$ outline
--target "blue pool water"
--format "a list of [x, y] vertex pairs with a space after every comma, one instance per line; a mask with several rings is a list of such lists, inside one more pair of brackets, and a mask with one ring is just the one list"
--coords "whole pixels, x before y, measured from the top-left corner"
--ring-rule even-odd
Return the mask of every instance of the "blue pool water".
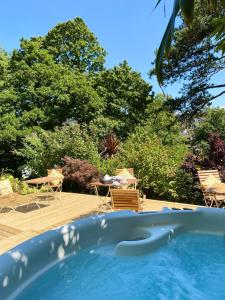
[[110, 245], [98, 248], [93, 248], [84, 250], [56, 265], [41, 276], [29, 286], [15, 299], [20, 300], [59, 300], [92, 299], [103, 300], [132, 299], [163, 299], [173, 300], [180, 299], [192, 299], [196, 300], [201, 299], [205, 300], [210, 299], [216, 300], [225, 299], [225, 286], [224, 282], [225, 274], [225, 237], [221, 235], [197, 234], [192, 234], [188, 233], [176, 237], [170, 243], [151, 254], [133, 257], [119, 257], [114, 255], [114, 245]]

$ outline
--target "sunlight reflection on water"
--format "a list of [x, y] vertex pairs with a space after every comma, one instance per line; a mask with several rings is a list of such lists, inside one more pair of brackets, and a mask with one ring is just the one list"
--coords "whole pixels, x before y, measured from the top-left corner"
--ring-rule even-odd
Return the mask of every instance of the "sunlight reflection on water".
[[152, 299], [176, 299], [183, 300], [187, 299], [204, 300], [211, 299], [224, 300], [225, 288], [223, 284], [218, 284], [218, 278], [223, 278], [225, 271], [225, 249], [224, 236], [203, 234], [183, 234], [171, 240], [169, 244], [148, 255], [132, 257], [118, 257], [114, 255], [115, 251], [115, 244], [91, 248], [78, 252], [77, 255], [68, 258], [52, 268], [40, 277], [27, 288], [16, 300], [45, 300], [49, 299], [53, 300], [96, 299], [122, 299], [139, 299], [143, 300]]

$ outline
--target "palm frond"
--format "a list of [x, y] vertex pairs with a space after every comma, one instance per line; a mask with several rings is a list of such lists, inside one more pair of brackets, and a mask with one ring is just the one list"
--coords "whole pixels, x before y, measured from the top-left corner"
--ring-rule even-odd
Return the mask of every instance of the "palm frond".
[[217, 46], [216, 48], [217, 50], [221, 50], [224, 55], [225, 51], [225, 18], [221, 18], [218, 22], [215, 31], [213, 33], [215, 40], [217, 44], [215, 45]]
[[186, 24], [189, 25], [191, 24], [193, 18], [194, 8], [194, 0], [188, 0], [190, 1], [184, 0], [180, 0], [179, 2], [181, 11], [184, 17], [185, 21]]
[[[162, 74], [162, 70], [163, 60], [166, 55], [168, 55], [171, 45], [173, 39], [174, 33], [175, 20], [180, 10], [187, 25], [191, 24], [194, 14], [194, 10], [195, 0], [174, 0], [173, 10], [167, 26], [156, 55], [155, 72], [159, 84], [162, 85], [163, 81]], [[221, 20], [221, 23], [215, 31], [215, 39], [217, 42], [217, 50], [222, 50], [223, 53], [225, 53], [225, 19], [224, 16]], [[202, 0], [202, 2], [214, 11], [221, 5], [225, 9], [225, 0]], [[158, 0], [155, 7], [157, 7], [162, 0]]]
[[162, 68], [163, 58], [165, 54], [168, 54], [171, 44], [173, 38], [174, 30], [174, 26], [176, 17], [180, 9], [179, 0], [174, 0], [174, 2], [173, 11], [168, 24], [165, 32], [163, 37], [159, 48], [157, 52], [156, 61], [156, 71], [157, 79], [160, 84], [162, 83]]

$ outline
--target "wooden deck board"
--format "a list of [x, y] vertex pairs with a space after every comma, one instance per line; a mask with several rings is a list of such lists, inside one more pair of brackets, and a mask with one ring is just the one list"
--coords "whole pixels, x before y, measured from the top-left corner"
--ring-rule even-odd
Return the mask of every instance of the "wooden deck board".
[[[99, 198], [93, 195], [89, 195], [70, 193], [62, 193], [61, 203], [57, 200], [53, 200], [49, 201], [49, 206], [29, 212], [23, 213], [19, 212], [5, 213], [0, 213], [0, 254], [33, 237], [43, 232], [71, 222], [73, 220], [85, 215], [98, 211]], [[197, 206], [186, 204], [153, 200], [145, 200], [143, 206], [143, 211], [160, 210], [164, 207], [187, 208], [195, 209]], [[26, 197], [23, 201], [26, 203]]]

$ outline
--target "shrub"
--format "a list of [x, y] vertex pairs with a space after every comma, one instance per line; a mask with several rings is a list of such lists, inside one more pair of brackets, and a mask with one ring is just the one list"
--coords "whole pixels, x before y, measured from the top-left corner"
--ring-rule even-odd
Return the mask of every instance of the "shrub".
[[220, 133], [218, 132], [211, 132], [209, 133], [208, 134], [208, 138], [206, 142], [206, 146], [205, 149], [198, 149], [199, 151], [194, 150], [195, 154], [192, 154], [188, 155], [183, 165], [183, 169], [187, 170], [187, 171], [192, 173], [195, 178], [197, 175], [197, 170], [204, 169], [217, 169], [220, 173], [221, 178], [225, 179], [225, 142], [221, 137]]
[[102, 149], [101, 156], [106, 159], [110, 159], [110, 158], [114, 157], [119, 150], [119, 146], [120, 142], [116, 135], [111, 132], [111, 133], [108, 134], [102, 142]]
[[109, 159], [101, 159], [100, 164], [98, 166], [98, 170], [99, 170], [101, 174], [106, 175], [104, 174], [114, 175], [115, 175], [115, 173], [117, 168], [122, 168], [127, 166], [128, 165], [124, 165], [120, 154], [121, 153], [117, 154], [111, 158]]
[[193, 144], [200, 144], [203, 142], [207, 141], [209, 132], [220, 132], [221, 136], [222, 139], [225, 140], [225, 109], [223, 108], [208, 108], [204, 113], [202, 117], [199, 121], [200, 122], [194, 122], [193, 126], [195, 126], [193, 134], [193, 141], [192, 139]]
[[173, 181], [171, 181], [171, 189], [173, 192], [171, 193], [172, 199], [178, 202], [203, 205], [204, 204], [202, 191], [201, 190], [198, 178], [195, 176], [190, 172], [182, 168], [178, 170], [177, 171]]
[[74, 123], [71, 123], [58, 128], [53, 131], [47, 131], [40, 129], [32, 134], [28, 136], [24, 139], [23, 146], [20, 150], [16, 152], [18, 156], [22, 156], [25, 159], [26, 163], [23, 167], [23, 169], [29, 169], [34, 176], [38, 176], [45, 175], [47, 170], [48, 169], [52, 168], [56, 165], [61, 165], [61, 158], [65, 156], [65, 155], [73, 157], [77, 159], [85, 160], [85, 159], [96, 165], [99, 165], [100, 155], [99, 157], [97, 146], [92, 139], [85, 130], [81, 129], [79, 125]]
[[[20, 194], [24, 195], [31, 194], [37, 192], [37, 189], [36, 187], [32, 187], [25, 183], [26, 182], [21, 182], [20, 185], [20, 191], [19, 189]], [[38, 191], [39, 192], [40, 192], [40, 188]]]
[[172, 145], [167, 145], [163, 144], [160, 138], [147, 130], [146, 128], [141, 127], [137, 128], [136, 132], [129, 137], [122, 147], [120, 161], [125, 166], [134, 167], [136, 176], [141, 179], [139, 186], [151, 197], [164, 198], [172, 194], [171, 187], [171, 183], [178, 169], [179, 169], [186, 154], [186, 147], [184, 143], [179, 143]]
[[225, 165], [225, 143], [224, 139], [223, 141], [219, 132], [211, 132], [210, 134], [209, 132], [208, 138], [209, 150], [203, 162], [204, 166], [204, 167], [209, 168], [218, 169], [221, 173], [222, 177], [224, 175]]
[[84, 160], [74, 159], [70, 157], [66, 156], [63, 159], [63, 160], [65, 164], [63, 168], [64, 181], [64, 185], [65, 189], [70, 191], [77, 192], [85, 192], [91, 189], [90, 183], [99, 179], [100, 175], [100, 174], [96, 167], [89, 163], [88, 161]]
[[31, 187], [26, 184], [26, 183], [21, 181], [17, 178], [10, 174], [1, 174], [0, 179], [0, 180], [4, 180], [9, 179], [10, 182], [13, 190], [13, 192], [19, 193], [23, 195], [30, 194], [36, 192], [37, 189], [35, 187]]
[[217, 169], [223, 181], [225, 178], [225, 142], [221, 138], [220, 132], [212, 132], [208, 134], [208, 139], [205, 141], [203, 149], [202, 144], [198, 147], [194, 149], [195, 154], [189, 154], [186, 158], [181, 168], [178, 172], [173, 182], [174, 196], [174, 200], [188, 203], [203, 204], [203, 196], [199, 182], [197, 171], [203, 169]]
[[12, 188], [14, 192], [19, 192], [20, 188], [20, 182], [18, 178], [14, 178], [14, 176], [10, 174], [6, 173], [2, 173], [0, 177], [0, 180], [4, 180], [8, 179], [10, 181]]

